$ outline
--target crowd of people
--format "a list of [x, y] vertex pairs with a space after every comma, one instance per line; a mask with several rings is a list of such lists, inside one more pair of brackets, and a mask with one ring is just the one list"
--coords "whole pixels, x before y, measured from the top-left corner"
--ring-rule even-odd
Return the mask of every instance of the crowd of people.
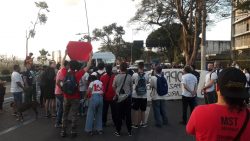
[[[145, 116], [145, 112], [148, 105], [148, 90], [152, 101], [152, 106], [155, 126], [160, 128], [167, 125], [169, 121], [167, 113], [168, 84], [164, 73], [161, 66], [153, 63], [151, 71], [145, 73], [143, 61], [139, 63], [137, 72], [128, 73], [128, 66], [126, 62], [119, 64], [119, 70], [111, 65], [107, 65], [102, 62], [98, 64], [97, 69], [91, 69], [92, 54], [90, 55], [89, 60], [85, 65], [74, 60], [66, 61], [67, 50], [59, 68], [55, 61], [50, 61], [48, 67], [34, 67], [33, 62], [30, 61], [32, 54], [25, 63], [26, 71], [21, 74], [19, 65], [14, 65], [14, 70], [11, 77], [11, 89], [16, 107], [14, 107], [14, 115], [19, 115], [17, 108], [23, 103], [28, 103], [32, 101], [37, 101], [37, 88], [40, 88], [40, 106], [44, 107], [45, 113], [44, 117], [49, 118], [55, 118], [55, 128], [61, 128], [60, 134], [63, 138], [68, 135], [77, 136], [77, 120], [79, 117], [86, 116], [85, 130], [88, 135], [103, 134], [104, 129], [107, 125], [108, 112], [110, 107], [115, 136], [121, 136], [122, 124], [124, 120], [127, 128], [128, 136], [132, 136], [132, 129], [145, 128], [148, 126]], [[205, 140], [221, 140], [232, 139], [236, 137], [249, 138], [250, 126], [245, 120], [247, 105], [249, 97], [250, 78], [249, 71], [245, 68], [242, 72], [239, 68], [231, 67], [222, 69], [219, 62], [215, 61], [214, 63], [208, 63], [204, 86], [202, 90], [207, 105], [198, 106], [197, 101], [197, 91], [200, 78], [200, 74], [195, 70], [195, 66], [184, 66], [181, 80], [182, 96], [182, 119], [179, 124], [185, 125], [188, 133], [195, 135], [197, 140], [207, 139]], [[246, 122], [246, 132], [238, 133], [239, 129]], [[190, 107], [191, 116], [188, 119], [188, 107]], [[0, 82], [0, 86], [4, 84], [4, 82]], [[150, 90], [147, 89], [149, 83]], [[71, 119], [68, 115], [72, 115]]]

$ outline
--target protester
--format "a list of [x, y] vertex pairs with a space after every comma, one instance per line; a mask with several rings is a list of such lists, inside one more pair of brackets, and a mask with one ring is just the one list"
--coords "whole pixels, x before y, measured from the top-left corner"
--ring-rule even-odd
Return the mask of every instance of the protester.
[[192, 74], [193, 71], [191, 67], [189, 66], [185, 66], [183, 70], [183, 74], [181, 79], [182, 89], [182, 121], [180, 123], [184, 125], [188, 124], [187, 123], [187, 113], [188, 105], [190, 108], [190, 112], [191, 114], [193, 110], [197, 105], [196, 99], [197, 93], [197, 80], [196, 76]]
[[240, 68], [237, 62], [235, 61], [233, 61], [231, 67], [236, 67], [234, 68], [240, 69]]
[[123, 63], [120, 64], [120, 72], [119, 74], [115, 76], [114, 81], [112, 86], [116, 93], [114, 99], [117, 103], [116, 104], [116, 123], [115, 121], [116, 132], [113, 134], [116, 136], [120, 136], [121, 134], [120, 135], [122, 124], [122, 120], [125, 119], [128, 132], [128, 136], [132, 136], [131, 117], [131, 96], [133, 84], [132, 85], [132, 80], [131, 76], [127, 74], [127, 64], [123, 62]]
[[216, 103], [217, 101], [217, 96], [215, 88], [215, 84], [218, 77], [216, 73], [214, 73], [214, 67], [212, 63], [209, 63], [208, 66], [208, 71], [205, 77], [205, 85], [202, 90], [203, 94], [204, 92], [205, 103], [207, 104]]
[[115, 110], [115, 103], [113, 99], [115, 95], [115, 91], [113, 90], [112, 86], [114, 79], [115, 75], [112, 71], [112, 67], [111, 65], [107, 65], [106, 68], [106, 74], [102, 75], [100, 79], [103, 84], [103, 93], [104, 91], [103, 98], [103, 110], [102, 121], [104, 128], [107, 124], [107, 117], [109, 109], [110, 106], [111, 108], [111, 113], [113, 124], [115, 124], [116, 113]]
[[195, 65], [191, 65], [192, 71], [191, 73], [197, 78], [197, 86], [199, 83], [200, 77], [200, 73], [196, 71], [196, 69]]
[[26, 66], [28, 64], [32, 66], [33, 65], [33, 61], [34, 57], [32, 57], [33, 55], [33, 53], [29, 53], [28, 57], [27, 55], [24, 62], [24, 66]]
[[132, 128], [145, 127], [147, 127], [147, 124], [145, 120], [145, 113], [147, 106], [147, 83], [149, 82], [149, 78], [147, 74], [144, 71], [144, 64], [143, 62], [139, 62], [138, 65], [138, 73], [134, 73], [132, 77], [132, 81], [133, 81], [135, 88], [134, 86], [132, 97], [132, 101], [133, 117], [133, 121]]
[[98, 63], [98, 67], [97, 65], [98, 70], [93, 72], [91, 75], [93, 75], [97, 76], [97, 79], [100, 80], [101, 76], [105, 74], [105, 66], [104, 62], [102, 62]]
[[50, 117], [56, 117], [55, 112], [55, 88], [56, 80], [55, 82], [56, 76], [55, 68], [56, 66], [55, 60], [54, 62], [53, 60], [49, 62], [49, 67], [45, 70], [44, 75], [45, 79], [44, 77], [45, 83], [45, 96], [44, 94], [45, 102], [45, 117], [49, 118]]
[[[67, 136], [66, 135], [67, 124], [69, 112], [71, 111], [73, 116], [72, 115], [71, 134], [72, 136], [76, 136], [77, 135], [76, 128], [77, 116], [80, 100], [79, 87], [78, 89], [79, 83], [79, 82], [82, 77], [89, 69], [91, 65], [92, 55], [93, 54], [91, 54], [88, 62], [86, 67], [84, 68], [79, 70], [79, 63], [76, 61], [71, 60], [69, 64], [70, 68], [70, 70], [69, 72], [63, 71], [61, 72], [62, 74], [65, 78], [63, 84], [63, 89], [64, 101], [63, 112], [62, 125], [62, 129], [60, 135], [63, 137]], [[65, 83], [68, 82], [70, 83]]]
[[[246, 90], [250, 95], [249, 91], [250, 85], [250, 77], [249, 70], [245, 68], [243, 71], [246, 77], [247, 81], [246, 85], [245, 86]], [[246, 101], [247, 104], [249, 104], [249, 98], [247, 98]]]
[[151, 86], [153, 90], [151, 94], [152, 100], [152, 104], [154, 116], [155, 122], [155, 126], [160, 128], [164, 125], [168, 125], [167, 108], [166, 103], [168, 91], [168, 85], [165, 76], [162, 72], [162, 68], [161, 66], [157, 66], [155, 69], [155, 76], [153, 76], [151, 77], [150, 86]]
[[3, 107], [4, 97], [6, 90], [5, 83], [7, 82], [5, 81], [0, 80], [0, 114], [3, 113]]
[[215, 61], [214, 64], [214, 71], [217, 75], [218, 77], [219, 75], [219, 74], [222, 70], [221, 63], [219, 61]]
[[217, 86], [218, 101], [216, 104], [204, 105], [199, 106], [195, 108], [186, 127], [187, 133], [195, 136], [197, 141], [236, 141], [238, 140], [245, 141], [249, 140], [250, 136], [250, 131], [249, 114], [249, 110], [246, 105], [245, 99], [250, 97], [245, 88], [246, 80], [245, 74], [238, 69], [230, 67], [223, 70], [222, 71], [219, 76]]
[[15, 116], [17, 113], [17, 109], [22, 103], [22, 95], [24, 88], [24, 83], [22, 77], [20, 73], [20, 66], [18, 65], [14, 65], [13, 69], [13, 73], [11, 75], [11, 83], [10, 92], [13, 94], [15, 106], [13, 106]]
[[69, 62], [65, 60], [67, 55], [67, 52], [66, 52], [62, 60], [62, 65], [60, 69], [57, 73], [56, 78], [55, 92], [56, 102], [56, 121], [55, 126], [56, 128], [60, 128], [62, 125], [63, 108], [63, 101], [64, 97], [63, 96], [62, 87], [61, 83], [63, 83], [63, 81], [65, 78], [62, 74], [62, 72], [67, 72], [69, 68]]
[[30, 103], [32, 100], [35, 101], [36, 101], [36, 90], [35, 79], [34, 81], [35, 77], [35, 74], [33, 70], [32, 69], [33, 66], [31, 65], [33, 64], [27, 63], [25, 67], [26, 67], [26, 70], [23, 75], [24, 84], [26, 88], [24, 92], [25, 94], [24, 102], [26, 103]]
[[44, 65], [43, 67], [42, 65], [42, 67], [39, 74], [40, 88], [40, 105], [42, 109], [44, 106], [45, 100], [44, 95], [45, 97], [45, 84], [46, 86], [45, 77], [45, 71], [47, 68], [48, 67]]
[[83, 116], [83, 113], [86, 112], [86, 107], [85, 107], [87, 100], [85, 98], [87, 94], [87, 91], [89, 83], [89, 74], [90, 73], [86, 72], [85, 73], [80, 80], [79, 86], [80, 94], [80, 99], [79, 114], [81, 116]]
[[[90, 93], [89, 104], [87, 114], [86, 122], [85, 126], [85, 130], [89, 135], [93, 135], [93, 131], [97, 131], [99, 135], [100, 134], [103, 134], [102, 119], [103, 101], [103, 85], [101, 81], [97, 79], [97, 76], [93, 75], [90, 76], [92, 82], [89, 84], [88, 93]], [[93, 128], [95, 125], [95, 129]]]

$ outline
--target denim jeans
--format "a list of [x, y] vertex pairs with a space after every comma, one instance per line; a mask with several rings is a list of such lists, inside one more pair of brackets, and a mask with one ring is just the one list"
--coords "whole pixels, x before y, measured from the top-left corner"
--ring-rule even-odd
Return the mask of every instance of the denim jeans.
[[56, 112], [57, 110], [56, 117], [56, 123], [57, 125], [62, 124], [63, 109], [63, 99], [64, 101], [63, 97], [64, 99], [63, 95], [56, 95]]
[[[93, 131], [93, 127], [95, 124], [95, 128], [97, 131], [101, 131], [103, 129], [102, 126], [102, 118], [103, 102], [103, 96], [99, 94], [92, 94], [90, 99], [89, 102], [88, 110], [87, 115], [85, 129], [86, 133], [87, 132]], [[94, 123], [94, 118], [95, 120], [96, 123]]]
[[22, 92], [14, 92], [11, 94], [13, 94], [15, 105], [16, 103], [16, 107], [19, 107], [22, 103], [22, 98], [23, 100], [22, 96]]
[[158, 126], [162, 126], [163, 124], [166, 125], [168, 124], [167, 112], [166, 107], [167, 109], [166, 104], [166, 100], [152, 100], [153, 114], [154, 112], [155, 125]]
[[193, 109], [197, 106], [196, 97], [190, 97], [182, 96], [182, 109], [183, 113], [182, 118], [183, 122], [187, 123], [187, 111], [189, 105], [190, 108], [190, 115], [192, 113]]
[[85, 112], [84, 104], [84, 100], [86, 93], [86, 91], [80, 91], [80, 102], [79, 109], [79, 113], [82, 114]]

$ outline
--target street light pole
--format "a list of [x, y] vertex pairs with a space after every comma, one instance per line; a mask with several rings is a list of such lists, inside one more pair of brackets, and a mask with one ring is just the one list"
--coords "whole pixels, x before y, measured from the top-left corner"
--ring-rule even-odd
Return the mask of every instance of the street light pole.
[[88, 36], [88, 41], [91, 42], [90, 33], [89, 25], [88, 16], [87, 7], [86, 0], [84, 0], [85, 8], [85, 12], [87, 23], [88, 34], [89, 38]]
[[134, 44], [133, 41], [133, 28], [132, 30], [132, 39], [131, 52], [131, 62], [130, 63], [132, 66], [133, 62], [133, 57], [132, 52], [133, 54], [132, 49]]

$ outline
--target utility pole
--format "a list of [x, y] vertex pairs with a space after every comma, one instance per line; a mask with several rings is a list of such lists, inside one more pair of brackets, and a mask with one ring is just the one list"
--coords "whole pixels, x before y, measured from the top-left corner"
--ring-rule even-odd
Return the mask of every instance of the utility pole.
[[90, 32], [89, 25], [88, 16], [87, 7], [86, 0], [84, 0], [85, 8], [85, 12], [87, 23], [88, 34], [89, 38], [88, 36], [88, 42], [91, 42]]
[[203, 4], [202, 2], [202, 8], [203, 6], [202, 11], [202, 38], [201, 53], [201, 70], [205, 70], [206, 68], [206, 21], [207, 15], [206, 4], [206, 0], [202, 0]]

